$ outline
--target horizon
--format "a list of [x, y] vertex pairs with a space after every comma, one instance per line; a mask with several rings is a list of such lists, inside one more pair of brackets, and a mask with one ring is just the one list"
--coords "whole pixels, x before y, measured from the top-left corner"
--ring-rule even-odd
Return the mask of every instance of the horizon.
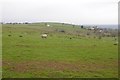
[[[76, 25], [77, 26], [83, 25], [83, 26], [90, 27], [90, 26], [93, 27], [93, 26], [98, 26], [99, 28], [118, 29], [118, 24], [72, 24], [72, 23], [65, 23], [65, 24], [68, 24], [68, 25]], [[50, 24], [61, 24], [65, 22], [27, 22], [27, 23], [30, 23], [30, 24], [35, 24], [35, 23], [38, 23], [39, 24], [39, 23], [46, 23], [49, 24], [50, 23]], [[26, 22], [8, 22], [8, 23], [3, 23], [3, 24], [11, 24], [11, 23], [16, 23], [19, 24], [20, 23], [20, 24], [23, 24], [26, 23]], [[2, 22], [1, 22], [2, 23]]]
[[46, 21], [42, 21], [30, 22], [26, 21], [20, 22], [15, 22], [17, 21], [13, 22], [0, 22], [1, 23], [6, 23], [4, 24], [9, 23], [26, 23], [24, 22], [31, 23], [63, 23], [68, 24], [81, 25], [118, 25], [118, 23], [116, 24], [78, 24], [66, 22], [62, 22], [54, 21], [48, 21], [50, 22]]

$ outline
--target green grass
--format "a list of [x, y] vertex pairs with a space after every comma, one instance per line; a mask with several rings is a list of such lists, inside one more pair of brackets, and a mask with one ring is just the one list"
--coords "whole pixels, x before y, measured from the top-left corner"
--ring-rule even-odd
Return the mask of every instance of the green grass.
[[[112, 77], [118, 77], [118, 67], [117, 63], [118, 57], [118, 46], [112, 44], [114, 43], [113, 38], [109, 37], [105, 37], [100, 40], [98, 38], [94, 39], [91, 34], [91, 38], [85, 37], [76, 37], [76, 33], [73, 32], [77, 31], [75, 30], [81, 31], [81, 34], [87, 33], [85, 32], [87, 31], [76, 26], [74, 29], [71, 25], [52, 24], [51, 22], [52, 27], [47, 27], [42, 23], [35, 23], [37, 24], [22, 25], [24, 24], [14, 25], [9, 25], [7, 24], [3, 25], [3, 55], [2, 53], [3, 59], [3, 77], [5, 78], [10, 77], [14, 78], [25, 77], [67, 77], [82, 77], [80, 78], [87, 77], [98, 77], [103, 78]], [[43, 39], [39, 36], [44, 32], [49, 32], [47, 39]], [[67, 33], [64, 33], [54, 31], [57, 29], [63, 29], [67, 32]], [[72, 33], [74, 34], [70, 35], [66, 34], [68, 33]], [[69, 39], [70, 37], [74, 37], [75, 36], [76, 38]], [[21, 35], [24, 37], [19, 37], [19, 35]], [[40, 62], [45, 62], [46, 63], [42, 63]], [[52, 36], [48, 36], [50, 35], [52, 35]], [[12, 36], [7, 36], [10, 35]], [[20, 70], [18, 69], [21, 68]], [[23, 69], [25, 68], [26, 70]]]

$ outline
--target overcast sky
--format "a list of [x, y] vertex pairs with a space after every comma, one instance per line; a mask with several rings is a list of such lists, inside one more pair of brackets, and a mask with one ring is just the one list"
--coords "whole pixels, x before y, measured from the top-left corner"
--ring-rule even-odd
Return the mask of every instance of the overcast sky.
[[64, 22], [78, 24], [117, 24], [118, 22], [118, 1], [120, 0], [2, 0], [0, 4], [1, 6], [2, 4], [2, 8], [0, 11], [0, 15], [1, 13], [0, 19], [2, 16], [2, 21], [5, 22], [26, 22], [24, 21], [33, 22], [41, 22], [45, 21], [50, 22]]

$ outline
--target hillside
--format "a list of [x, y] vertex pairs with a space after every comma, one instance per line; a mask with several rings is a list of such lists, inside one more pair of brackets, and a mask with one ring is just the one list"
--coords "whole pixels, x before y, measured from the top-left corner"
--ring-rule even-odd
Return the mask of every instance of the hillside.
[[[118, 48], [117, 44], [115, 44], [117, 40], [117, 36], [107, 35], [98, 34], [98, 31], [89, 30], [81, 27], [77, 25], [74, 26], [70, 24], [54, 23], [34, 23], [30, 24], [3, 24], [3, 38], [2, 36], [3, 44], [3, 56], [2, 54], [3, 60], [3, 77], [6, 78], [10, 77], [11, 78], [21, 78], [19, 77], [28, 78], [36, 78], [40, 77], [45, 78], [67, 78], [84, 78], [84, 77], [88, 78], [92, 77], [103, 78], [108, 78], [106, 77], [114, 78], [118, 76]], [[41, 35], [44, 34], [48, 34], [47, 38], [42, 38]]]

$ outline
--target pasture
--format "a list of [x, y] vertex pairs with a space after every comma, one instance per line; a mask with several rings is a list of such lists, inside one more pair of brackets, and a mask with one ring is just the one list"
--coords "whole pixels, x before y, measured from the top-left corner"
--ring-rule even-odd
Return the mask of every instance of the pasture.
[[[73, 26], [69, 24], [53, 23], [47, 23], [51, 26], [47, 26], [43, 23], [34, 23], [32, 24], [3, 24], [2, 31], [3, 31], [3, 35], [2, 40], [3, 40], [2, 45], [2, 58], [3, 70], [2, 77], [5, 78], [57, 78], [107, 78], [117, 78], [118, 76], [118, 47], [117, 45], [113, 45], [115, 42], [113, 37], [104, 37], [101, 39], [97, 38], [97, 35], [95, 39], [94, 37], [94, 33], [90, 30], [91, 34], [86, 36], [87, 32], [88, 31], [77, 26]], [[41, 33], [48, 33], [48, 37], [46, 38], [41, 38]]]

